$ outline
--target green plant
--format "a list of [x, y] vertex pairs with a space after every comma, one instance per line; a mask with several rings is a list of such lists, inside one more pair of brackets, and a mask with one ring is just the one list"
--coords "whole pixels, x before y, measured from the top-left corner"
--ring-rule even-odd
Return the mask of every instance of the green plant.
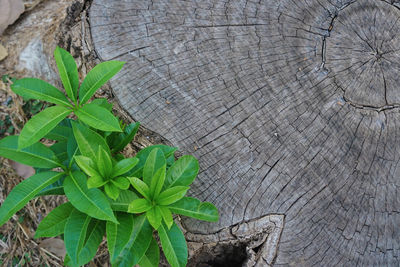
[[[35, 237], [52, 237], [62, 235], [67, 253], [64, 263], [69, 266], [80, 266], [89, 262], [95, 255], [105, 233], [112, 266], [159, 266], [159, 250], [158, 243], [153, 235], [157, 232], [166, 258], [172, 266], [185, 266], [187, 261], [187, 248], [184, 236], [173, 220], [173, 213], [213, 222], [218, 220], [218, 212], [213, 204], [184, 196], [198, 173], [199, 167], [197, 160], [192, 156], [186, 155], [175, 161], [174, 154], [176, 148], [160, 145], [151, 146], [139, 151], [135, 157], [125, 158], [121, 151], [134, 137], [139, 127], [139, 123], [126, 125], [111, 114], [112, 105], [104, 99], [98, 99], [88, 102], [96, 91], [123, 67], [124, 62], [112, 61], [102, 63], [94, 67], [83, 81], [78, 91], [79, 81], [77, 68], [73, 57], [63, 49], [57, 48], [55, 52], [55, 58], [67, 96], [51, 85], [39, 79], [26, 78], [15, 81], [11, 87], [14, 92], [28, 99], [32, 98], [47, 101], [57, 105], [46, 108], [34, 116], [26, 123], [19, 136], [9, 136], [0, 140], [0, 156], [4, 157], [35, 167], [36, 173], [16, 186], [10, 193], [0, 208], [0, 226], [8, 220], [30, 200], [39, 196], [65, 194], [69, 201], [55, 208], [39, 224]], [[54, 140], [54, 144], [48, 147], [40, 142], [42, 138]], [[72, 113], [76, 116], [78, 120], [70, 119]]]

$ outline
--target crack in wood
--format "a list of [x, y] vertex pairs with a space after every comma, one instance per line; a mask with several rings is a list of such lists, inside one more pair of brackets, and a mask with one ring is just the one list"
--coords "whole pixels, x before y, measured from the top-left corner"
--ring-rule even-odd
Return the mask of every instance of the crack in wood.
[[[285, 216], [282, 214], [270, 214], [259, 218], [237, 224], [227, 228], [223, 229], [217, 233], [208, 235], [202, 234], [196, 234], [188, 232], [185, 233], [191, 253], [188, 266], [197, 266], [198, 261], [205, 261], [207, 257], [209, 261], [212, 261], [212, 257], [216, 257], [219, 255], [214, 255], [217, 247], [232, 246], [245, 246], [247, 257], [241, 266], [246, 267], [252, 267], [271, 266], [276, 258], [280, 238], [284, 225], [284, 220]], [[204, 254], [210, 254], [206, 257]]]

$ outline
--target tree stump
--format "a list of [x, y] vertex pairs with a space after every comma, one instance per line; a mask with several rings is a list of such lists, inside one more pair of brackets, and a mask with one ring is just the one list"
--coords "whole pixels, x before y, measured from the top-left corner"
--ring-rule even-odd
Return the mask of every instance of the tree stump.
[[[400, 233], [400, 141], [398, 133], [400, 126], [400, 1], [355, 0], [288, 0], [236, 1], [204, 0], [199, 1], [165, 0], [141, 1], [93, 0], [90, 12], [91, 33], [96, 51], [101, 60], [122, 60], [127, 62], [121, 73], [110, 83], [122, 106], [136, 119], [180, 148], [183, 153], [192, 154], [200, 159], [201, 173], [190, 191], [191, 195], [214, 203], [220, 211], [220, 221], [214, 224], [188, 220], [182, 221], [190, 240], [208, 243], [234, 239], [252, 249], [257, 265], [330, 266], [399, 265]], [[264, 234], [257, 246], [250, 247], [251, 239]], [[241, 235], [250, 237], [239, 239], [237, 229], [242, 229]], [[267, 242], [274, 235], [275, 246]]]

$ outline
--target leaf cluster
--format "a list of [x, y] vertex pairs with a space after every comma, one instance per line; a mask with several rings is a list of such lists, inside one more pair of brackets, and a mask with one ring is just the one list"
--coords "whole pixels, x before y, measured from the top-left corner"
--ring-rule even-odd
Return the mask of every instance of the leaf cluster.
[[[218, 220], [218, 212], [213, 204], [189, 197], [185, 197], [190, 185], [199, 173], [199, 163], [193, 156], [187, 155], [175, 161], [174, 154], [176, 148], [160, 145], [150, 146], [138, 152], [136, 156], [127, 159], [121, 152], [125, 146], [131, 142], [139, 128], [139, 123], [125, 124], [112, 114], [112, 105], [104, 99], [95, 99], [90, 101], [95, 92], [121, 69], [125, 62], [113, 61], [103, 62], [94, 67], [80, 85], [76, 63], [71, 55], [57, 46], [54, 55], [65, 92], [41, 80], [33, 78], [25, 78], [15, 81], [12, 86], [12, 90], [26, 99], [34, 99], [46, 101], [53, 104], [34, 116], [26, 123], [19, 136], [9, 136], [0, 140], [0, 156], [31, 166], [35, 167], [36, 173], [16, 186], [0, 207], [0, 227], [33, 198], [46, 195], [65, 195], [69, 201], [53, 209], [39, 224], [35, 237], [46, 237], [63, 236], [67, 253], [64, 263], [68, 266], [81, 266], [87, 263], [95, 256], [102, 239], [106, 235], [111, 265], [121, 267], [139, 265], [143, 267], [159, 265], [159, 245], [154, 235], [158, 235], [164, 254], [171, 266], [185, 266], [187, 262], [187, 246], [183, 233], [174, 221], [173, 213], [213, 222]], [[47, 147], [39, 141], [43, 139], [54, 140], [53, 145]]]

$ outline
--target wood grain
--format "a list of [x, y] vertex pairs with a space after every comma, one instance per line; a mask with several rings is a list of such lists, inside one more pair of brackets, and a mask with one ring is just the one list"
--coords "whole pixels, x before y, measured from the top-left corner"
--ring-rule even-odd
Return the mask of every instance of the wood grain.
[[195, 197], [215, 203], [220, 210], [221, 220], [215, 224], [186, 220], [185, 227], [192, 233], [212, 234], [230, 226], [269, 214], [285, 214], [285, 223], [274, 265], [365, 266], [399, 265], [400, 233], [400, 163], [399, 143], [400, 119], [399, 107], [400, 99], [400, 18], [399, 1], [357, 0], [263, 0], [259, 1], [233, 0], [213, 0], [191, 1], [169, 0], [138, 1], [94, 0], [90, 12], [91, 31], [96, 51], [102, 60], [118, 59], [127, 61], [123, 71], [110, 83], [123, 107], [146, 127], [162, 135], [187, 154], [193, 154], [200, 159], [201, 173], [189, 193]]

